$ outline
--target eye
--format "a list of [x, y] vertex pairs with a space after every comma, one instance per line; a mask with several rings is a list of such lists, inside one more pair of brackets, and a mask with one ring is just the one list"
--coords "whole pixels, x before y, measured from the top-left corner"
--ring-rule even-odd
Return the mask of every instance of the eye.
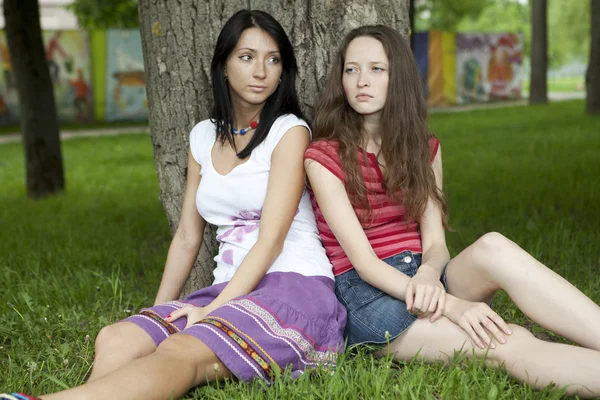
[[345, 73], [349, 74], [355, 72], [356, 72], [356, 68], [354, 67], [346, 67], [344, 70]]
[[384, 71], [386, 70], [382, 67], [374, 66], [373, 69], [373, 71], [380, 72]]
[[244, 61], [250, 61], [252, 57], [248, 54], [243, 54], [245, 55], [241, 55], [239, 58]]
[[270, 57], [268, 61], [271, 63], [276, 64], [278, 64], [280, 61], [279, 57], [273, 56], [274, 57]]

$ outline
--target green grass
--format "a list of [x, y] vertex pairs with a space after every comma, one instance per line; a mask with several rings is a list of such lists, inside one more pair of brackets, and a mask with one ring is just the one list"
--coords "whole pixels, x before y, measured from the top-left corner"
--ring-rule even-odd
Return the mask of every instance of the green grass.
[[[25, 199], [22, 149], [20, 143], [0, 145], [0, 285], [5, 290], [0, 306], [0, 391], [20, 390], [39, 394], [82, 383], [92, 364], [94, 337], [102, 326], [126, 317], [154, 299], [170, 239], [167, 222], [160, 204], [150, 139], [143, 134], [69, 140], [63, 143], [68, 188], [66, 194], [36, 202]], [[456, 231], [447, 234], [450, 249], [454, 255], [487, 231], [500, 231], [578, 286], [595, 301], [600, 303], [600, 210], [600, 139], [597, 132], [598, 118], [585, 117], [583, 101], [573, 101], [534, 107], [518, 107], [431, 116], [432, 130], [441, 138], [452, 225]], [[320, 370], [301, 376], [296, 382], [281, 378], [270, 389], [259, 383], [249, 384], [234, 382], [215, 384], [189, 392], [188, 398], [239, 399], [317, 398], [321, 399], [374, 398], [512, 399], [517, 398], [556, 399], [562, 396], [561, 390], [534, 391], [510, 378], [506, 373], [484, 367], [480, 362], [456, 362], [451, 368], [414, 362], [406, 364], [374, 359], [364, 352], [357, 355], [344, 354], [334, 372]], [[519, 323], [528, 322], [504, 294], [497, 295], [493, 305], [506, 320]], [[544, 333], [539, 327], [533, 326], [534, 331]]]
[[[571, 77], [562, 77], [552, 78], [548, 79], [548, 92], [585, 92], [585, 76], [573, 76]], [[525, 92], [529, 92], [529, 79], [527, 78], [523, 80], [522, 88]]]
[[[148, 127], [148, 121], [96, 121], [98, 122], [78, 123], [60, 123], [60, 131], [71, 130], [85, 130], [108, 129], [115, 129], [122, 128], [124, 129], [134, 127]], [[20, 133], [20, 127], [17, 123], [16, 125], [0, 126], [0, 135], [7, 134]]]

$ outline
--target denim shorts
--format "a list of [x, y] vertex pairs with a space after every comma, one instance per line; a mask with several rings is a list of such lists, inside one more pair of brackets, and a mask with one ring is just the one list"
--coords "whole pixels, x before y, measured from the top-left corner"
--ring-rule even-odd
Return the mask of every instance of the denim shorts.
[[[407, 311], [406, 303], [372, 286], [361, 279], [355, 269], [352, 269], [336, 277], [335, 288], [337, 299], [347, 308], [347, 323], [344, 334], [347, 339], [347, 346], [359, 344], [383, 345], [399, 336], [416, 321], [417, 317]], [[383, 259], [383, 261], [410, 277], [414, 276], [422, 262], [422, 254], [405, 251], [396, 255]], [[446, 288], [446, 271], [445, 267], [441, 279]]]

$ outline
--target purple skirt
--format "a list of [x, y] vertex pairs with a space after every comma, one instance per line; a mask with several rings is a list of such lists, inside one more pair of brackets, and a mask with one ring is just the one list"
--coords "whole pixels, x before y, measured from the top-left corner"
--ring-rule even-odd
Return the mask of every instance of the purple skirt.
[[277, 272], [266, 275], [254, 291], [246, 295], [233, 299], [211, 313], [204, 319], [186, 329], [186, 317], [168, 323], [164, 318], [174, 311], [188, 304], [202, 307], [208, 305], [225, 288], [226, 282], [195, 291], [182, 301], [173, 301], [149, 308], [142, 309], [139, 314], [129, 317], [125, 321], [132, 322], [144, 329], [158, 345], [172, 334], [182, 333], [194, 336], [208, 346], [233, 374], [241, 380], [249, 381], [258, 378], [270, 383], [275, 371], [291, 367], [293, 377], [297, 377], [304, 369], [319, 366], [335, 366], [338, 353], [343, 352], [344, 346], [343, 332], [346, 324], [346, 310], [338, 301], [334, 292], [334, 282], [329, 278], [317, 276], [305, 276], [291, 272]]

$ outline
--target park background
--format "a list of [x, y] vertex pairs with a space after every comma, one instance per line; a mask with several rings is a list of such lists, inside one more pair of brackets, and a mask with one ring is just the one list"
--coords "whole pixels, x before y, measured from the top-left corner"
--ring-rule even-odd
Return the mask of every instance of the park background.
[[[38, 394], [82, 383], [90, 370], [94, 347], [94, 338], [101, 327], [126, 317], [153, 301], [172, 234], [161, 200], [152, 145], [143, 111], [147, 110], [145, 92], [139, 82], [139, 30], [129, 27], [106, 27], [82, 30], [75, 25], [57, 26], [42, 14], [45, 42], [60, 30], [65, 53], [77, 55], [70, 64], [57, 53], [62, 87], [54, 87], [63, 134], [73, 130], [94, 136], [61, 141], [67, 190], [35, 200], [28, 197], [24, 180], [26, 163], [20, 135], [0, 146], [0, 284], [5, 290], [0, 306], [0, 391], [22, 390]], [[497, 231], [509, 237], [600, 304], [600, 202], [598, 117], [584, 114], [584, 79], [589, 47], [589, 1], [548, 1], [549, 104], [528, 105], [531, 42], [529, 1], [496, 0], [484, 2], [460, 1], [478, 9], [450, 22], [449, 13], [423, 8], [417, 13], [416, 30], [427, 45], [426, 62], [440, 59], [428, 49], [440, 49], [442, 60], [453, 57], [457, 69], [458, 52], [443, 52], [457, 42], [457, 37], [517, 35], [518, 46], [507, 46], [523, 52], [518, 75], [521, 100], [484, 98], [474, 104], [458, 104], [459, 91], [447, 89], [462, 75], [448, 74], [448, 62], [438, 69], [436, 85], [442, 82], [442, 103], [432, 107], [431, 130], [439, 137], [444, 149], [445, 184], [450, 206], [450, 221], [454, 230], [447, 234], [451, 254], [456, 254], [486, 232]], [[474, 398], [503, 399], [526, 398], [555, 399], [563, 397], [562, 387], [536, 391], [510, 378], [506, 373], [486, 368], [481, 362], [466, 362], [458, 356], [450, 368], [413, 362], [399, 363], [362, 354], [343, 356], [336, 372], [316, 371], [293, 382], [281, 378], [273, 387], [226, 382], [191, 391], [186, 398], [365, 398]], [[494, 300], [494, 307], [506, 320], [525, 325], [536, 335], [550, 341], [567, 342], [530, 321], [502, 292]], [[77, 120], [72, 82], [77, 80], [79, 67], [90, 90], [87, 98], [94, 109], [91, 120]], [[66, 1], [44, 1], [61, 22], [77, 20], [60, 13]], [[7, 138], [20, 129], [13, 121], [1, 130]], [[122, 46], [129, 62], [118, 61], [117, 47]], [[122, 85], [114, 74], [126, 81], [139, 85]], [[100, 69], [93, 56], [100, 51]], [[479, 60], [479, 69], [487, 68], [487, 62]], [[424, 90], [430, 90], [430, 80], [424, 80]], [[457, 107], [448, 100], [454, 92]], [[436, 2], [442, 9], [452, 2]], [[577, 98], [558, 102], [553, 98]]]

